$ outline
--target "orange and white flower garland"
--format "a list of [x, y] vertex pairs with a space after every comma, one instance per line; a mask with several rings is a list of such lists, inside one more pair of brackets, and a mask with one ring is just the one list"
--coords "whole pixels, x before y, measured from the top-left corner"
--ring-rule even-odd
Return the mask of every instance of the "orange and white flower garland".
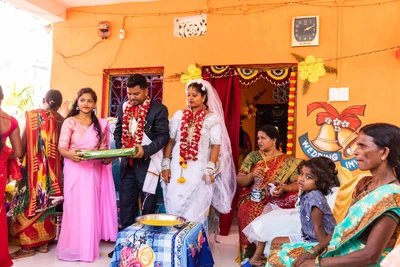
[[[197, 158], [201, 133], [200, 133], [203, 126], [204, 120], [206, 113], [205, 109], [197, 111], [195, 115], [189, 106], [183, 110], [183, 114], [180, 129], [181, 133], [180, 138], [180, 154], [181, 158], [179, 163], [184, 170], [187, 166], [187, 161], [190, 160], [196, 161], [199, 158]], [[194, 122], [194, 129], [192, 137], [190, 142], [188, 141], [189, 137], [189, 125]], [[178, 178], [178, 182], [182, 183], [187, 180], [183, 177]]]
[[292, 71], [290, 75], [290, 87], [288, 107], [288, 112], [287, 143], [287, 150], [286, 154], [288, 155], [292, 155], [293, 153], [293, 147], [294, 127], [294, 114], [295, 102], [296, 82], [296, 72]]
[[133, 136], [129, 131], [130, 122], [134, 117], [134, 106], [128, 102], [124, 112], [122, 124], [122, 144], [123, 148], [131, 148], [137, 145], [141, 145], [144, 134], [145, 121], [151, 101], [149, 97], [147, 97], [143, 104], [139, 107], [137, 121], [137, 126], [135, 132]]

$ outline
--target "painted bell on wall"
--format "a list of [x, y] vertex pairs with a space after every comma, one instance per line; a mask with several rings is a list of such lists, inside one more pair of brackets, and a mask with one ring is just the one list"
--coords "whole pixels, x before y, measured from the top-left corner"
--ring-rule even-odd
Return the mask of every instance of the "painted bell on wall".
[[333, 152], [337, 151], [341, 148], [338, 143], [337, 138], [337, 132], [335, 132], [334, 127], [332, 124], [323, 124], [320, 128], [319, 132], [316, 138], [310, 142], [315, 146], [315, 147], [324, 152]]
[[356, 148], [357, 147], [356, 140], [358, 133], [348, 128], [342, 128], [340, 132], [338, 134], [338, 142], [341, 147], [343, 147], [343, 154], [345, 157], [349, 157], [353, 155]]

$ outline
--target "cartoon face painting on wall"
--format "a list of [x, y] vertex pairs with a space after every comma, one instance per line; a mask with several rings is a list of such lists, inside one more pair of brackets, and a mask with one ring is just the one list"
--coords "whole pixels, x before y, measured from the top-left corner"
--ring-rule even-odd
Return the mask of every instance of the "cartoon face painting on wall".
[[331, 105], [323, 102], [315, 102], [307, 105], [307, 116], [316, 109], [324, 109], [326, 112], [320, 112], [316, 114], [316, 123], [320, 128], [316, 138], [309, 142], [308, 133], [306, 133], [299, 137], [300, 147], [307, 157], [312, 158], [320, 156], [325, 156], [335, 161], [340, 161], [342, 166], [350, 170], [354, 170], [358, 169], [358, 165], [353, 155], [356, 148], [356, 137], [359, 135], [357, 131], [360, 127], [362, 123], [358, 116], [364, 116], [366, 105], [357, 105], [348, 107], [340, 113]]

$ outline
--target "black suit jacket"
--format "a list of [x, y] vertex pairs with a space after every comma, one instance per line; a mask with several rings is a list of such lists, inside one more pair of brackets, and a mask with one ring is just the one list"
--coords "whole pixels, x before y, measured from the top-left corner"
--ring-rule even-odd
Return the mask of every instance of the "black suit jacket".
[[[137, 178], [143, 183], [149, 167], [150, 157], [161, 149], [168, 143], [170, 138], [169, 133], [169, 129], [168, 110], [164, 105], [153, 101], [151, 101], [147, 115], [144, 130], [146, 135], [152, 140], [151, 144], [143, 146], [144, 154], [143, 158], [139, 159], [133, 159], [133, 166], [129, 166], [129, 159], [125, 157], [121, 159], [120, 170], [121, 179], [123, 178], [126, 172], [127, 168], [133, 168]], [[122, 129], [123, 107], [123, 103], [119, 106], [118, 113], [118, 119], [114, 133], [114, 137], [116, 148], [122, 148]]]

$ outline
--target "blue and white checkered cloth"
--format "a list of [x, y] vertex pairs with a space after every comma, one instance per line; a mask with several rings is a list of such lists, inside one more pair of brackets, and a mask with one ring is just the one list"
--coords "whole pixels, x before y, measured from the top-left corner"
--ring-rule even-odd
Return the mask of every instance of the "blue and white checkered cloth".
[[205, 231], [201, 223], [195, 223], [191, 222], [178, 229], [175, 227], [155, 227], [138, 224], [133, 225], [120, 232], [117, 239], [112, 260], [109, 267], [123, 267], [121, 252], [125, 247], [135, 248], [139, 249], [143, 245], [147, 245], [151, 247], [155, 254], [155, 258], [154, 267], [210, 267], [214, 265], [213, 260]]

